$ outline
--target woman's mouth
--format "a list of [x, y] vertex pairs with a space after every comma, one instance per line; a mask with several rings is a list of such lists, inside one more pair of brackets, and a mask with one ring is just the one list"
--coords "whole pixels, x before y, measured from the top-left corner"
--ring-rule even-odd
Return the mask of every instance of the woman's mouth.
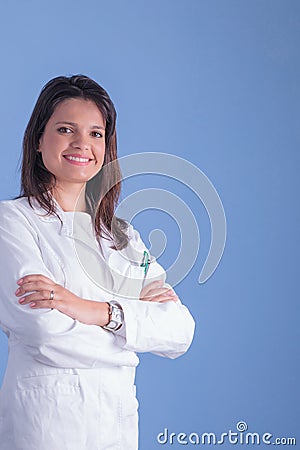
[[89, 164], [89, 163], [93, 160], [88, 157], [79, 156], [75, 155], [63, 155], [64, 158], [70, 163], [76, 165], [84, 166]]

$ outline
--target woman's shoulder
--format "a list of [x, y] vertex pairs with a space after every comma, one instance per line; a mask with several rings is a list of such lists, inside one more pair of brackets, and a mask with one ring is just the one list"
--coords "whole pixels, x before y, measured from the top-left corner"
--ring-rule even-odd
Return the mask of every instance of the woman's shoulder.
[[9, 200], [1, 200], [0, 203], [0, 220], [5, 220], [5, 218], [9, 218], [18, 216], [23, 215], [27, 215], [30, 210], [32, 210], [32, 209], [27, 198], [28, 197], [20, 197], [15, 199]]
[[28, 198], [26, 197], [16, 197], [18, 198], [10, 199], [4, 199], [0, 201], [0, 205], [4, 205], [9, 207], [10, 206], [14, 207], [20, 204], [28, 204]]

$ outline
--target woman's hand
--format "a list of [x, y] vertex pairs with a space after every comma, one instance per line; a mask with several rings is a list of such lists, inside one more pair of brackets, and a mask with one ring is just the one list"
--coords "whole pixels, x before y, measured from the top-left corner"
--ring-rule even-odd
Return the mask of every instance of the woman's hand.
[[164, 303], [162, 302], [173, 301], [175, 302], [178, 301], [178, 297], [175, 292], [170, 285], [166, 285], [164, 282], [159, 280], [160, 281], [154, 281], [150, 283], [141, 290], [140, 295], [140, 300], [147, 301]]
[[109, 308], [107, 302], [99, 302], [90, 300], [86, 300], [79, 297], [63, 287], [55, 283], [50, 279], [45, 276], [36, 274], [25, 276], [16, 283], [20, 286], [15, 293], [17, 297], [21, 297], [18, 302], [22, 305], [30, 304], [30, 307], [34, 309], [43, 308], [50, 308], [55, 309], [85, 324], [103, 326], [109, 322]]

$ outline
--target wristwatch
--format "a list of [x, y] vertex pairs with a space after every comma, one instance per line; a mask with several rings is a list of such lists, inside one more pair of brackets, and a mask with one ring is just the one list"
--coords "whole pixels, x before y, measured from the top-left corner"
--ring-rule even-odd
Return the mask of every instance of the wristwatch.
[[121, 328], [122, 325], [124, 321], [124, 314], [122, 309], [121, 306], [107, 302], [107, 303], [109, 307], [109, 320], [108, 324], [102, 327], [106, 330], [112, 331], [116, 331]]

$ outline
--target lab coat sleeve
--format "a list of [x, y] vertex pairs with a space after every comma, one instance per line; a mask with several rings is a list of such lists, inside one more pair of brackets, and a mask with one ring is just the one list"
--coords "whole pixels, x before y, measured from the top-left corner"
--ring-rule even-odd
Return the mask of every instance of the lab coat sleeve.
[[26, 275], [33, 274], [42, 274], [56, 282], [55, 278], [45, 265], [38, 244], [38, 236], [23, 213], [10, 202], [0, 202], [0, 325], [4, 332], [10, 337], [10, 341], [19, 340], [36, 360], [52, 366], [89, 368], [101, 366], [101, 347], [103, 340], [108, 337], [102, 328], [95, 325], [86, 325], [54, 309], [45, 308], [41, 309], [33, 309], [28, 305], [20, 305], [15, 294], [17, 287], [17, 280]]
[[[182, 304], [180, 300], [176, 302], [172, 301], [162, 303], [137, 300], [132, 300], [119, 297], [114, 301], [122, 306], [124, 313], [124, 318], [125, 324], [116, 335], [119, 345], [128, 350], [138, 352], [151, 352], [164, 357], [175, 358], [186, 352], [191, 344], [193, 338], [195, 325], [194, 319], [187, 308]], [[138, 232], [130, 227], [129, 234], [131, 237], [130, 244], [141, 250], [146, 248]], [[155, 260], [150, 266], [152, 279], [159, 278], [165, 279], [165, 273], [162, 267]]]

